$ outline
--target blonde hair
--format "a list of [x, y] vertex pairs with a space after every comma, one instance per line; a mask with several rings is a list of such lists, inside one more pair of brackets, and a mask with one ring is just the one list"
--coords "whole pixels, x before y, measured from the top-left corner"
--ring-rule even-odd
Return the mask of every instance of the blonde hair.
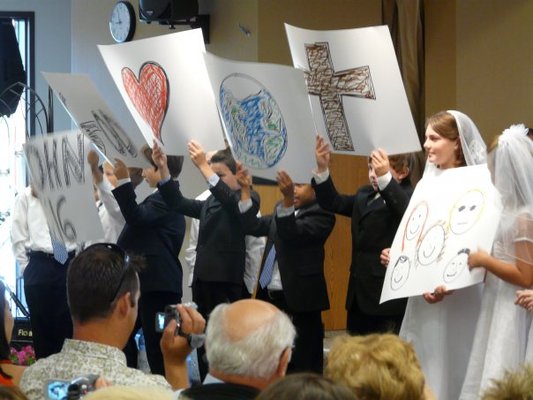
[[401, 400], [406, 399], [413, 400], [424, 399], [425, 380], [418, 360], [412, 346], [395, 335], [391, 334], [373, 334], [365, 336], [341, 336], [335, 340], [329, 353], [324, 375], [336, 381], [343, 383], [352, 389], [359, 400]]
[[500, 380], [492, 380], [492, 384], [485, 392], [482, 397], [482, 400], [530, 400], [533, 395], [533, 364], [527, 364], [515, 371], [506, 371], [504, 377]]
[[174, 399], [173, 392], [169, 389], [164, 389], [160, 387], [138, 387], [116, 386], [109, 386], [90, 393], [84, 397], [84, 400], [151, 400], [155, 399], [162, 400], [170, 400]]
[[432, 129], [442, 137], [451, 141], [458, 141], [457, 149], [455, 153], [456, 158], [455, 165], [456, 167], [465, 166], [466, 162], [462, 149], [457, 122], [452, 114], [446, 111], [441, 111], [429, 117], [426, 122], [426, 127], [431, 126]]

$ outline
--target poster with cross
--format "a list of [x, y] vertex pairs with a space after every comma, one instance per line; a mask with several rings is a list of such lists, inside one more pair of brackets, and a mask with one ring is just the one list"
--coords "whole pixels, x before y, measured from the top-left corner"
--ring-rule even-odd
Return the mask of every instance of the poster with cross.
[[376, 148], [381, 147], [389, 154], [396, 154], [419, 151], [421, 148], [403, 85], [389, 31], [386, 26], [330, 31], [316, 31], [299, 28], [286, 24], [285, 25], [294, 66], [304, 72], [314, 118], [318, 131], [328, 137], [333, 151], [339, 153], [367, 156]]

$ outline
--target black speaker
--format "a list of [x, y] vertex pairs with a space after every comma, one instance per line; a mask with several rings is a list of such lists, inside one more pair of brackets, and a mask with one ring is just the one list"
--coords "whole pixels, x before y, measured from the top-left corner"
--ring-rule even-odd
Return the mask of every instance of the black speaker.
[[185, 21], [189, 21], [198, 15], [199, 8], [198, 5], [198, 0], [139, 0], [139, 12], [140, 20], [150, 23], [151, 22], [158, 22], [159, 24], [170, 25], [176, 22]]
[[4, 115], [9, 116], [14, 113], [18, 105], [23, 88], [23, 86], [17, 86], [16, 88], [4, 91], [13, 84], [19, 82], [26, 83], [26, 76], [24, 71], [13, 24], [11, 18], [0, 18], [0, 110], [0, 117]]

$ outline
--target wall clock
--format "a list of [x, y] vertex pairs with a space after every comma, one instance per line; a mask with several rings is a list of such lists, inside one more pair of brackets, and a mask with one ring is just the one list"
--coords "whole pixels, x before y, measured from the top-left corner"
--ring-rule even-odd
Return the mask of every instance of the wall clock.
[[114, 40], [119, 43], [130, 41], [135, 33], [136, 21], [135, 11], [130, 1], [122, 0], [117, 2], [113, 8], [109, 21], [109, 26], [110, 32]]

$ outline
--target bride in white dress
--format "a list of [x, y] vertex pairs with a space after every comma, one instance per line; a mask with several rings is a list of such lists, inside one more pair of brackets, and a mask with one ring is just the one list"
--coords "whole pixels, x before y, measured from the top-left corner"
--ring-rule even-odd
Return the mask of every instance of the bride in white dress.
[[469, 257], [468, 263], [471, 268], [484, 266], [488, 271], [482, 299], [482, 304], [467, 372], [460, 397], [461, 400], [478, 399], [490, 384], [490, 379], [501, 379], [506, 369], [514, 369], [526, 361], [533, 361], [526, 356], [527, 352], [532, 353], [533, 343], [528, 343], [528, 337], [531, 324], [531, 314], [526, 310], [514, 304], [518, 290], [533, 286], [533, 141], [527, 137], [528, 129], [521, 125], [514, 125], [499, 136], [494, 150], [489, 157], [494, 182], [501, 195], [504, 209], [491, 255], [483, 251], [472, 253]]
[[[433, 293], [409, 298], [400, 333], [402, 338], [413, 344], [422, 366], [428, 385], [439, 400], [454, 400], [458, 398], [466, 370], [480, 306], [481, 294], [481, 284], [456, 291], [448, 296], [445, 287], [437, 287]], [[486, 147], [477, 128], [471, 119], [461, 112], [451, 110], [438, 113], [428, 119], [424, 147], [427, 154], [427, 162], [424, 174], [433, 174], [436, 170], [486, 163]]]

